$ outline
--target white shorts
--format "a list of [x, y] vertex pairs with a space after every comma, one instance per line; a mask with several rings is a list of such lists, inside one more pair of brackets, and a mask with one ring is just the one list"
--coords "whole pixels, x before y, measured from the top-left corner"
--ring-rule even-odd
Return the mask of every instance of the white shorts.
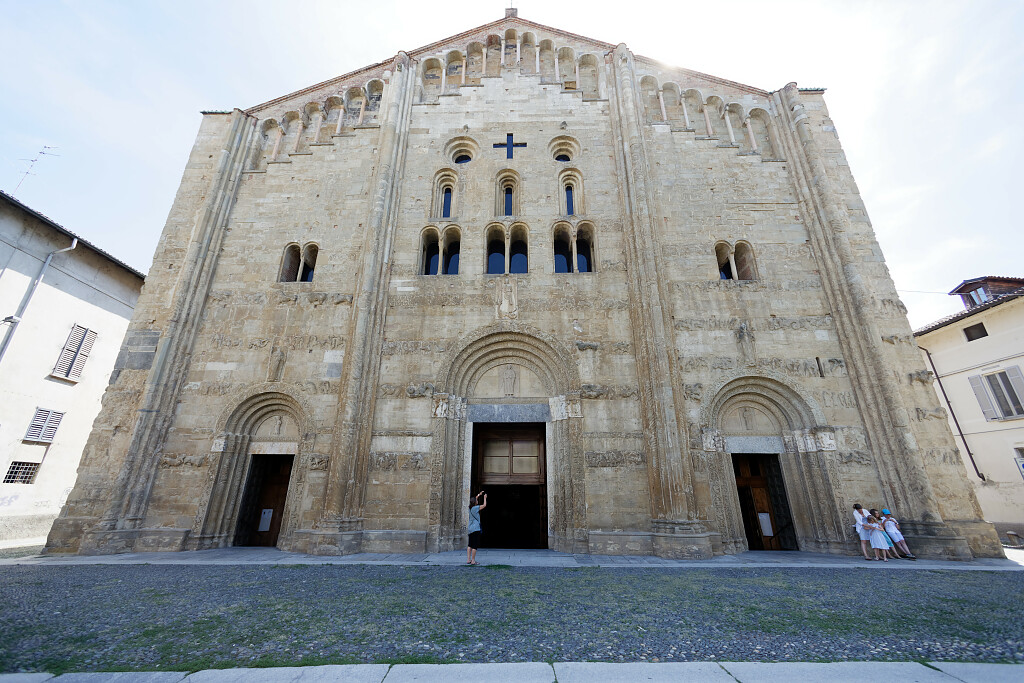
[[871, 531], [868, 529], [862, 527], [857, 530], [861, 541], [870, 541], [871, 537]]

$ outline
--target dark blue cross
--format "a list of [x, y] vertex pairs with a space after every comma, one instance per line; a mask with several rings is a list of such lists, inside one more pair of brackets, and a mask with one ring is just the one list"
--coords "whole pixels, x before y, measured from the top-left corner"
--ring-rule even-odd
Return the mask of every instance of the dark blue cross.
[[513, 159], [513, 148], [518, 147], [526, 147], [528, 143], [513, 142], [513, 134], [507, 134], [507, 139], [505, 143], [494, 143], [493, 148], [505, 148], [507, 153], [507, 159]]

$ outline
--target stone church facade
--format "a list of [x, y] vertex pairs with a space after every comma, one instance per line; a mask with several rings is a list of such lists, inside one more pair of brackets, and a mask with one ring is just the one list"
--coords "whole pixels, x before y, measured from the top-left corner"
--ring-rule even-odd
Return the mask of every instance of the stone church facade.
[[851, 504], [894, 508], [916, 553], [955, 558], [1001, 555], [998, 539], [981, 515], [819, 89], [788, 86], [771, 92], [644, 59], [627, 49], [524, 20], [511, 10], [498, 21], [244, 111], [206, 112], [70, 497], [49, 536], [48, 552], [102, 553], [262, 544], [318, 554], [439, 551], [464, 547], [469, 496], [486, 489], [485, 543], [579, 553], [648, 554], [690, 559], [760, 548], [856, 553]]

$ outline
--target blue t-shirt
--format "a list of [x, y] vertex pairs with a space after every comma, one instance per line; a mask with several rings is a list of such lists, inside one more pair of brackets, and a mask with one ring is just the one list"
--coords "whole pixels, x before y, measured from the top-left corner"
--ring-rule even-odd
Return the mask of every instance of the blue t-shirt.
[[480, 506], [474, 506], [470, 508], [468, 529], [468, 533], [472, 533], [481, 531], [480, 510]]

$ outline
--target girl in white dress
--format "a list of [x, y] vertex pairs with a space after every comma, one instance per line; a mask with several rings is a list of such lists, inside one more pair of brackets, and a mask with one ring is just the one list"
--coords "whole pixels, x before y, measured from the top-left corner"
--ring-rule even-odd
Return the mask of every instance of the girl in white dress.
[[888, 561], [886, 554], [889, 545], [881, 524], [874, 516], [869, 515], [862, 526], [870, 532], [870, 544], [874, 551], [876, 560]]
[[882, 509], [883, 516], [882, 520], [883, 528], [892, 540], [906, 555], [908, 559], [917, 560], [916, 556], [910, 552], [904, 537], [899, 528], [899, 523], [888, 509]]

